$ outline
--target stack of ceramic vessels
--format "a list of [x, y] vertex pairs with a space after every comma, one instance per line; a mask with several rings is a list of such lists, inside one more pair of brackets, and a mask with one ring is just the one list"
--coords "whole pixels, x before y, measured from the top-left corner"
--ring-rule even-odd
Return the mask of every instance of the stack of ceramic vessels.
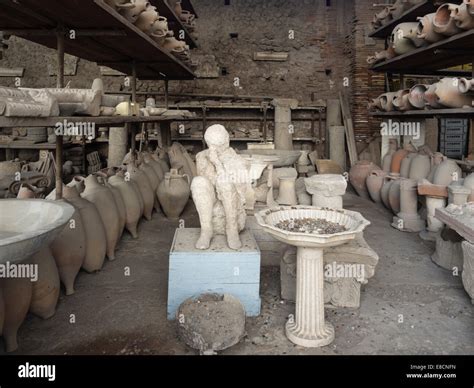
[[389, 5], [375, 15], [372, 22], [372, 26], [374, 30], [375, 30], [389, 23], [393, 20], [398, 18], [404, 13], [414, 6], [422, 2], [424, 0], [398, 0], [393, 4]]
[[396, 92], [391, 92], [385, 93], [374, 99], [368, 104], [368, 109], [372, 111], [382, 111], [389, 112], [396, 111], [419, 110], [426, 109], [471, 108], [474, 103], [474, 80], [470, 79], [462, 78], [445, 77], [438, 82], [432, 85], [418, 84], [409, 89], [400, 90]]
[[[465, 0], [460, 4], [454, 4], [446, 2], [440, 5], [436, 12], [419, 17], [417, 22], [401, 23], [395, 27], [389, 40], [389, 47], [384, 51], [375, 53], [375, 55], [368, 57], [367, 62], [372, 65], [379, 62], [390, 59], [396, 56], [405, 54], [417, 49], [417, 48], [438, 42], [468, 30], [474, 29], [474, 2], [471, 0]], [[406, 9], [420, 1], [412, 2], [400, 0], [395, 3], [392, 7], [387, 7], [375, 17], [373, 24], [374, 28], [378, 28], [396, 18], [391, 9], [395, 8], [403, 13]]]

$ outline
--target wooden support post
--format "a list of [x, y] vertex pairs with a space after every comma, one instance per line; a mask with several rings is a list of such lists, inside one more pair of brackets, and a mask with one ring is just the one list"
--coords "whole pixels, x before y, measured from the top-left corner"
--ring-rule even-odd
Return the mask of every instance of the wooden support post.
[[169, 80], [167, 79], [166, 78], [164, 82], [165, 84], [165, 108], [168, 109], [169, 109]]
[[[472, 154], [474, 155], [474, 118], [471, 118], [470, 121], [469, 139], [469, 143], [468, 156]], [[474, 78], [474, 61], [473, 59], [472, 66], [472, 78]]]
[[[63, 166], [63, 135], [56, 136], [56, 200], [61, 200], [63, 196], [63, 184], [62, 180]], [[58, 69], [57, 78], [57, 88], [64, 88], [64, 71], [65, 41], [65, 35], [64, 31], [62, 27], [58, 27], [57, 36], [57, 65]]]
[[134, 103], [134, 105], [137, 101], [137, 78], [136, 63], [137, 62], [133, 61], [132, 66], [132, 77], [131, 81], [132, 93], [132, 103]]

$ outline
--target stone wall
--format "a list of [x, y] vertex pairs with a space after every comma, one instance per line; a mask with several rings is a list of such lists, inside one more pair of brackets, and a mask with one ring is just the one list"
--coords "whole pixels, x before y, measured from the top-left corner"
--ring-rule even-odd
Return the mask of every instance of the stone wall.
[[[227, 6], [224, 1], [210, 0], [194, 0], [198, 18], [199, 48], [193, 51], [196, 57], [214, 55], [219, 69], [225, 69], [227, 74], [215, 79], [197, 79], [192, 81], [170, 82], [170, 92], [210, 94], [232, 94], [292, 98], [297, 98], [302, 105], [310, 103], [312, 93], [316, 99], [336, 98], [345, 76], [350, 79], [349, 91], [353, 99], [356, 129], [356, 133], [365, 134], [371, 129], [367, 122], [366, 107], [369, 95], [379, 94], [379, 90], [369, 90], [372, 86], [380, 87], [367, 72], [365, 61], [367, 55], [377, 49], [373, 42], [367, 45], [366, 26], [375, 12], [372, 0], [349, 1], [345, 0], [230, 0]], [[0, 60], [0, 67], [26, 67], [22, 86], [34, 87], [55, 86], [55, 78], [49, 75], [49, 67], [54, 66], [55, 55], [53, 51], [17, 38], [12, 38], [2, 60]], [[72, 87], [89, 87], [93, 79], [101, 74], [95, 64], [80, 60], [77, 65], [77, 76], [65, 78]], [[285, 52], [289, 54], [288, 60], [283, 62], [262, 62], [253, 60], [253, 54], [260, 51]], [[123, 77], [105, 77], [106, 88], [111, 91], [130, 90], [123, 85]], [[163, 82], [138, 82], [141, 91], [163, 91]], [[14, 86], [14, 80], [3, 77], [0, 81], [2, 85]], [[234, 86], [236, 76], [239, 80], [239, 86]], [[230, 37], [230, 33], [239, 35], [235, 38]], [[290, 35], [294, 30], [294, 40]]]

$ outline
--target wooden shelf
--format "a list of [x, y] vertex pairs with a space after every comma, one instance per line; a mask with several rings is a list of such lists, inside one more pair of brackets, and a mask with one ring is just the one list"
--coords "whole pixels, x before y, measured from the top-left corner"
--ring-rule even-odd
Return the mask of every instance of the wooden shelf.
[[[198, 47], [198, 45], [194, 38], [191, 35], [189, 31], [174, 11], [168, 4], [167, 0], [150, 0], [150, 3], [157, 8], [158, 13], [168, 19], [168, 25], [170, 29], [174, 31], [174, 35], [178, 40], [181, 31], [184, 31], [184, 39], [191, 49]], [[185, 7], [183, 2], [183, 9], [186, 9], [192, 12], [192, 10]], [[190, 4], [189, 0], [187, 4]]]
[[444, 109], [422, 110], [417, 110], [402, 112], [397, 111], [393, 112], [369, 112], [370, 116], [377, 117], [398, 117], [396, 118], [405, 117], [421, 117], [425, 118], [441, 116], [449, 117], [450, 116], [462, 116], [466, 117], [470, 116], [474, 116], [474, 108], [468, 108], [466, 109]]
[[150, 116], [146, 117], [126, 116], [113, 116], [107, 117], [103, 116], [97, 117], [84, 117], [80, 116], [68, 117], [48, 117], [44, 118], [26, 117], [8, 117], [0, 116], [0, 128], [31, 127], [55, 127], [57, 123], [61, 123], [65, 120], [69, 123], [93, 123], [98, 126], [102, 126], [123, 125], [127, 123], [142, 123], [165, 122], [175, 121], [184, 119], [182, 116]]
[[145, 80], [172, 79], [194, 79], [194, 74], [186, 65], [164, 50], [150, 37], [127, 20], [101, 0], [22, 0], [21, 4], [14, 0], [0, 0], [0, 29], [6, 34], [17, 35], [34, 42], [53, 49], [57, 48], [56, 30], [60, 24], [67, 32], [74, 31], [76, 35], [73, 40], [68, 32], [65, 40], [65, 52], [70, 54], [111, 68], [130, 75], [134, 61], [138, 78]]
[[[387, 24], [370, 33], [369, 37], [376, 38], [385, 38], [389, 36], [393, 31], [396, 26], [401, 23], [408, 22], [414, 22], [418, 19], [416, 18], [436, 11], [438, 7], [434, 5], [433, 0], [426, 0], [421, 3], [414, 6], [408, 10], [399, 17], [393, 20]], [[451, 2], [456, 3], [456, 0], [454, 0]]]
[[[55, 150], [56, 148], [55, 143], [51, 144], [52, 143], [45, 143], [27, 144], [23, 141], [13, 141], [7, 144], [5, 143], [0, 143], [0, 149], [17, 149], [40, 150]], [[64, 149], [69, 148], [76, 146], [80, 146], [80, 144], [69, 142], [64, 142], [63, 145]]]
[[432, 75], [438, 70], [469, 63], [472, 63], [474, 55], [474, 29], [472, 29], [428, 46], [417, 49], [411, 52], [377, 64], [371, 67], [370, 70], [380, 72], [388, 72], [408, 74], [421, 74]]
[[[262, 143], [265, 141], [261, 138], [231, 138], [230, 141], [233, 142], [258, 142]], [[181, 142], [179, 141], [188, 142], [201, 142], [205, 139], [200, 138], [186, 137], [175, 137], [171, 139], [174, 141]], [[316, 140], [313, 138], [293, 138], [293, 141], [304, 141], [313, 142]], [[268, 139], [267, 138], [267, 142], [273, 142], [272, 138]], [[151, 138], [150, 140], [157, 140], [152, 138]]]

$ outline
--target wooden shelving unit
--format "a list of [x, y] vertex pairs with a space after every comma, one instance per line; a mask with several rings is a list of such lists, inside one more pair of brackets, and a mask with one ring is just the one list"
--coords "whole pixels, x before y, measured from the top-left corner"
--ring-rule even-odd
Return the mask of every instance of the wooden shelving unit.
[[376, 117], [420, 117], [424, 118], [443, 117], [470, 117], [474, 116], [474, 108], [468, 108], [462, 109], [444, 109], [422, 110], [415, 110], [402, 112], [398, 111], [392, 112], [371, 112], [370, 115]]

